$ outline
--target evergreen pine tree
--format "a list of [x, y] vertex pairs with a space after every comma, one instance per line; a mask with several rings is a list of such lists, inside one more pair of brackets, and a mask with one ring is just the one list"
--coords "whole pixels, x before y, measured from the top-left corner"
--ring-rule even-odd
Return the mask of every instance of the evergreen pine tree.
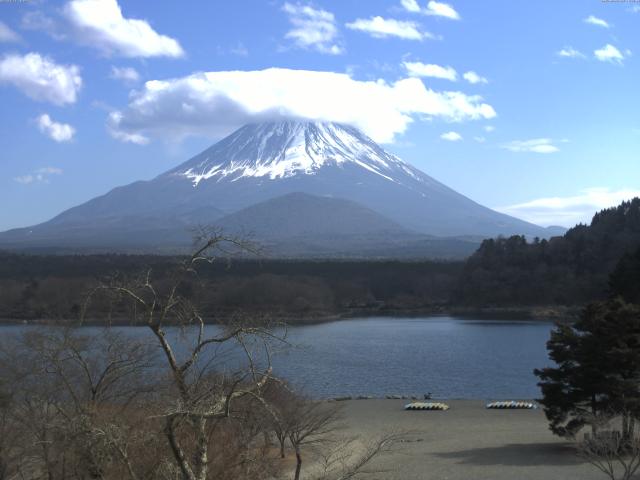
[[590, 304], [583, 312], [579, 320], [572, 325], [558, 325], [547, 344], [550, 358], [556, 363], [555, 367], [537, 369], [533, 372], [539, 377], [543, 398], [539, 401], [544, 407], [552, 431], [559, 436], [573, 436], [599, 414], [621, 415], [623, 424], [622, 434], [626, 439], [633, 431], [635, 418], [640, 417], [640, 306], [625, 303], [622, 299], [613, 299], [606, 302]]

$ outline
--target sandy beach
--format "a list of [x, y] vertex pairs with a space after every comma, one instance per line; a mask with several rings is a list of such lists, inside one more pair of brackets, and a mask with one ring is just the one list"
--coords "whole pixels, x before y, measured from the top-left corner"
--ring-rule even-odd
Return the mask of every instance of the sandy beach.
[[345, 420], [350, 433], [367, 438], [393, 430], [411, 430], [415, 432], [410, 442], [402, 443], [395, 452], [388, 454], [376, 461], [375, 468], [385, 468], [386, 472], [365, 476], [373, 479], [472, 480], [528, 480], [579, 480], [604, 479], [603, 475], [576, 455], [572, 444], [553, 435], [549, 430], [542, 410], [486, 410], [484, 400], [451, 400], [446, 402], [451, 408], [447, 411], [406, 411], [402, 409], [408, 400], [354, 400], [343, 402]]

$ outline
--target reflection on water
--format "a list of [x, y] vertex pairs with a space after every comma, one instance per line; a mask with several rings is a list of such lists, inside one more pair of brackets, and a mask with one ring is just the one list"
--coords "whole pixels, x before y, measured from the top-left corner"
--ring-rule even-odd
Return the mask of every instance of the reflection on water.
[[[366, 318], [289, 328], [288, 333], [289, 348], [279, 348], [273, 359], [274, 373], [291, 381], [316, 397], [329, 397], [347, 395], [366, 395], [381, 396], [389, 394], [421, 395], [431, 391], [436, 398], [484, 398], [489, 399], [534, 398], [540, 395], [532, 370], [549, 364], [545, 347], [553, 323], [547, 322], [507, 321], [460, 319], [448, 317], [396, 318]], [[145, 327], [123, 327], [124, 331], [137, 337], [150, 335]], [[1, 328], [3, 334], [41, 327], [10, 326]], [[217, 355], [233, 362], [234, 354], [228, 348], [218, 350]], [[172, 333], [177, 339], [181, 335], [175, 328]], [[218, 327], [210, 326], [210, 330], [215, 331]], [[87, 331], [95, 330], [88, 326]]]

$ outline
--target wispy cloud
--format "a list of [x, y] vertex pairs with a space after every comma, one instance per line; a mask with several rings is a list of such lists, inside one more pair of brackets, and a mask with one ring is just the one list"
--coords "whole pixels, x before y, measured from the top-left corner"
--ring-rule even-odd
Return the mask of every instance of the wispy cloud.
[[457, 72], [453, 67], [447, 66], [446, 67], [435, 64], [425, 64], [421, 62], [403, 62], [403, 66], [407, 71], [409, 75], [419, 77], [428, 77], [444, 79], [452, 81], [457, 81]]
[[449, 131], [440, 135], [440, 138], [444, 140], [454, 142], [460, 141], [464, 138], [457, 132], [453, 131]]
[[432, 0], [428, 2], [425, 8], [421, 8], [416, 0], [401, 0], [402, 7], [407, 11], [413, 13], [421, 13], [425, 15], [439, 16], [455, 20], [459, 20], [460, 16], [456, 10], [449, 4]]
[[484, 77], [480, 76], [480, 75], [473, 71], [468, 71], [463, 74], [463, 78], [467, 81], [472, 84], [486, 84], [488, 83], [488, 79]]
[[537, 138], [539, 139], [523, 140], [516, 140], [502, 145], [502, 148], [515, 152], [530, 152], [544, 154], [548, 154], [558, 152], [559, 148], [554, 145], [552, 140], [548, 138]]
[[50, 102], [57, 105], [61, 105], [75, 102], [82, 84], [79, 67], [72, 65], [64, 65], [58, 64], [50, 58], [33, 52], [25, 55], [10, 54], [5, 56], [0, 62], [0, 83], [12, 84], [26, 95], [35, 100]]
[[395, 37], [408, 40], [415, 40], [420, 41], [425, 39], [434, 38], [432, 34], [428, 32], [421, 31], [418, 23], [411, 21], [404, 21], [393, 19], [386, 19], [380, 16], [376, 16], [368, 19], [358, 19], [353, 22], [345, 24], [347, 28], [367, 33], [375, 38], [380, 38]]
[[53, 121], [48, 114], [43, 114], [36, 118], [36, 123], [40, 131], [56, 142], [67, 142], [72, 140], [76, 131], [75, 128], [68, 124]]
[[61, 175], [63, 172], [63, 170], [55, 167], [46, 167], [35, 170], [34, 172], [17, 177], [13, 180], [23, 185], [27, 185], [39, 183], [49, 183], [51, 176], [56, 175]]
[[460, 16], [456, 10], [450, 5], [445, 3], [432, 0], [427, 3], [427, 8], [422, 12], [428, 15], [440, 16], [454, 20], [459, 20]]
[[606, 21], [593, 15], [591, 15], [583, 20], [585, 23], [605, 28], [610, 28], [610, 24]]
[[6, 24], [0, 20], [0, 42], [19, 42], [22, 38]]
[[245, 57], [249, 55], [249, 51], [247, 47], [241, 42], [239, 42], [233, 46], [229, 47], [221, 46], [223, 45], [218, 45], [216, 49], [218, 55], [228, 55], [228, 54], [240, 56]]
[[582, 59], [586, 58], [586, 55], [571, 46], [566, 46], [559, 50], [556, 54], [557, 56], [567, 58], [582, 58]]
[[497, 210], [537, 224], [546, 226], [555, 225], [570, 227], [580, 223], [589, 223], [592, 217], [597, 211], [615, 206], [626, 200], [636, 197], [640, 197], [640, 190], [627, 188], [618, 190], [612, 190], [608, 188], [591, 188], [580, 191], [577, 195], [563, 197], [545, 197], [518, 204], [495, 208]]
[[140, 76], [138, 72], [134, 68], [130, 67], [120, 67], [112, 66], [110, 73], [110, 78], [124, 82], [126, 84], [134, 84], [140, 80]]
[[614, 63], [622, 65], [624, 61], [625, 56], [620, 50], [611, 44], [608, 44], [603, 47], [594, 51], [594, 55], [597, 60], [604, 62]]
[[289, 20], [293, 27], [285, 36], [285, 38], [291, 39], [297, 47], [308, 49], [313, 49], [321, 53], [336, 55], [344, 53], [344, 49], [338, 41], [339, 32], [336, 23], [334, 14], [325, 10], [317, 9], [307, 5], [285, 3], [281, 9], [289, 16]]
[[68, 38], [68, 28], [65, 28], [61, 23], [39, 10], [35, 10], [33, 11], [28, 11], [22, 16], [20, 25], [22, 29], [44, 32], [56, 40], [64, 40]]
[[249, 51], [247, 47], [241, 42], [238, 42], [235, 46], [229, 49], [229, 52], [234, 55], [243, 56], [247, 56], [249, 55]]

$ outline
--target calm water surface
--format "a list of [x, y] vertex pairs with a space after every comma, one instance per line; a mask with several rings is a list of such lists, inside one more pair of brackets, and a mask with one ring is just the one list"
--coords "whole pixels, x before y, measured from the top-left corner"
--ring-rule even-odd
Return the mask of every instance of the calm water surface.
[[[385, 317], [356, 319], [290, 328], [288, 334], [289, 347], [277, 353], [273, 359], [274, 373], [291, 381], [315, 397], [330, 397], [346, 395], [365, 395], [382, 396], [390, 394], [420, 395], [431, 391], [436, 398], [478, 398], [487, 399], [536, 398], [540, 394], [532, 369], [550, 365], [544, 345], [554, 324], [550, 322], [472, 320], [448, 317], [396, 318]], [[144, 327], [123, 327], [123, 331], [137, 337], [150, 335]], [[6, 333], [39, 327], [13, 326], [0, 329]], [[85, 330], [98, 330], [88, 326]], [[208, 327], [214, 332], [217, 327]]]

